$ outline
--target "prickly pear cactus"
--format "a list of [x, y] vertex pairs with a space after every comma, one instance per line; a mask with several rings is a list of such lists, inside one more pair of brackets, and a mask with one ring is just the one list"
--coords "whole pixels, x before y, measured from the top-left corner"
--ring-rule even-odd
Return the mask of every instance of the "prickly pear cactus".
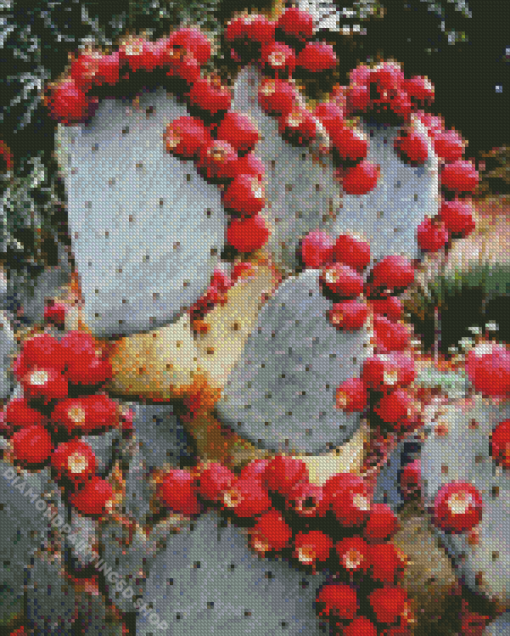
[[0, 399], [4, 399], [9, 396], [14, 386], [14, 379], [10, 368], [11, 362], [11, 356], [16, 352], [16, 341], [11, 323], [8, 315], [6, 311], [0, 311]]
[[62, 149], [61, 163], [65, 166], [70, 234], [84, 299], [84, 320], [96, 336], [127, 335], [156, 328], [175, 321], [204, 293], [224, 245], [226, 223], [218, 189], [198, 176], [194, 167], [166, 153], [163, 140], [165, 124], [187, 113], [187, 109], [162, 88], [140, 94], [137, 104], [129, 105], [118, 98], [101, 101], [91, 123], [60, 127], [59, 142]]
[[497, 465], [491, 454], [490, 440], [492, 432], [498, 423], [508, 418], [510, 414], [508, 403], [497, 406], [477, 395], [471, 400], [454, 402], [446, 406], [439, 418], [432, 426], [427, 438], [423, 444], [421, 456], [422, 488], [425, 503], [430, 507], [442, 485], [453, 482], [466, 482], [471, 484], [481, 493], [483, 504], [481, 521], [469, 532], [457, 533], [447, 533], [437, 528], [438, 535], [453, 559], [459, 575], [472, 590], [508, 606], [510, 599], [510, 528], [509, 523], [510, 501], [510, 477], [507, 469]]
[[483, 633], [483, 636], [504, 636], [510, 632], [510, 612], [508, 611], [501, 615], [487, 626]]
[[362, 362], [369, 353], [369, 331], [367, 327], [351, 332], [338, 331], [328, 320], [327, 313], [332, 304], [321, 292], [319, 284], [320, 271], [311, 269], [285, 280], [259, 313], [258, 321], [247, 341], [241, 358], [232, 371], [216, 408], [220, 419], [237, 433], [260, 447], [276, 452], [280, 451], [316, 454], [341, 444], [350, 439], [361, 423], [360, 413], [346, 413], [337, 409], [335, 402], [335, 390], [341, 383], [354, 376], [358, 377]]
[[168, 538], [166, 550], [157, 557], [147, 581], [145, 599], [153, 604], [151, 608], [140, 611], [137, 621], [137, 635], [146, 636], [158, 632], [166, 636], [191, 635], [203, 633], [240, 635], [249, 633], [257, 636], [279, 634], [313, 634], [328, 633], [321, 630], [313, 606], [317, 590], [326, 578], [322, 574], [308, 575], [292, 567], [283, 560], [261, 559], [246, 547], [246, 539], [241, 530], [232, 525], [225, 525], [214, 511], [201, 516], [190, 528]]

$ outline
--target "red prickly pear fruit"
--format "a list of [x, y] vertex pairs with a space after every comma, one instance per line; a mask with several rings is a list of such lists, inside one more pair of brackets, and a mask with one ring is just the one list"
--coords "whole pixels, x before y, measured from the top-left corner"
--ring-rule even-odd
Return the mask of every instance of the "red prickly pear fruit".
[[276, 27], [282, 31], [287, 36], [294, 38], [303, 42], [312, 38], [314, 33], [314, 21], [311, 14], [297, 8], [287, 8], [280, 16], [276, 23]]
[[365, 159], [357, 165], [347, 169], [343, 175], [342, 180], [342, 188], [347, 194], [362, 195], [371, 191], [376, 187], [380, 173], [380, 166], [372, 163]]
[[270, 508], [272, 504], [266, 489], [263, 485], [261, 480], [243, 477], [234, 481], [230, 489], [226, 490], [223, 495], [223, 503], [225, 508], [234, 512], [237, 517], [244, 518], [259, 516]]
[[469, 379], [473, 385], [476, 391], [481, 393], [485, 397], [507, 397], [510, 393], [510, 351], [503, 345], [495, 345], [483, 343], [478, 345], [467, 354], [466, 359], [466, 371]]
[[48, 367], [50, 366], [56, 370], [61, 372], [65, 369], [66, 361], [65, 354], [59, 341], [54, 337], [48, 334], [41, 334], [24, 341], [21, 351], [16, 360], [13, 368], [16, 378], [21, 381], [22, 377], [34, 366]]
[[350, 234], [342, 234], [337, 237], [333, 247], [333, 256], [335, 260], [361, 272], [365, 269], [370, 262], [371, 254], [370, 246], [368, 242], [359, 237], [354, 236]]
[[339, 263], [335, 263], [325, 267], [321, 272], [320, 281], [334, 294], [344, 298], [354, 298], [363, 292], [363, 279], [359, 273], [349, 266]]
[[244, 175], [255, 176], [260, 181], [262, 181], [265, 174], [265, 164], [252, 152], [250, 152], [239, 158], [236, 166], [238, 175]]
[[349, 487], [362, 488], [364, 484], [363, 478], [360, 477], [352, 473], [337, 473], [327, 479], [323, 486], [323, 498], [320, 506], [319, 513], [322, 515], [326, 513], [331, 507], [332, 500], [339, 493], [349, 488]]
[[250, 544], [252, 548], [259, 553], [264, 555], [267, 551], [279, 551], [285, 548], [289, 543], [292, 538], [292, 531], [279, 511], [272, 509], [262, 514], [256, 523], [254, 527], [250, 529]]
[[269, 459], [256, 459], [251, 461], [243, 467], [239, 474], [239, 479], [242, 480], [257, 479], [255, 480], [261, 481], [264, 479], [264, 475], [266, 468], [270, 461]]
[[61, 339], [60, 344], [64, 352], [64, 357], [66, 365], [65, 377], [73, 384], [89, 386], [93, 386], [111, 379], [112, 375], [112, 368], [106, 353], [95, 339], [89, 334], [77, 331], [70, 331]]
[[201, 146], [196, 163], [197, 169], [207, 181], [224, 183], [233, 179], [237, 173], [237, 164], [238, 156], [235, 150], [228, 142], [221, 140], [212, 140], [209, 144]]
[[380, 91], [401, 90], [405, 81], [404, 74], [400, 63], [392, 61], [384, 61], [376, 68], [371, 70], [368, 80], [370, 82], [375, 82]]
[[50, 300], [46, 305], [44, 309], [44, 320], [53, 324], [59, 327], [63, 327], [65, 324], [65, 318], [68, 312], [68, 308], [66, 304]]
[[368, 403], [368, 394], [367, 389], [363, 381], [359, 378], [350, 378], [341, 384], [336, 391], [336, 407], [345, 412], [360, 412], [364, 410]]
[[162, 504], [176, 514], [182, 514], [189, 517], [199, 514], [201, 510], [200, 502], [197, 497], [197, 490], [195, 478], [189, 471], [178, 469], [171, 469], [164, 477], [162, 481], [158, 484], [157, 491]]
[[332, 307], [328, 312], [328, 321], [338, 329], [342, 330], [353, 331], [361, 329], [365, 323], [368, 316], [368, 308], [366, 304], [357, 300], [349, 300], [339, 303], [334, 303]]
[[377, 636], [377, 629], [373, 622], [367, 618], [363, 616], [357, 616], [353, 621], [343, 628], [342, 636]]
[[432, 142], [436, 154], [447, 163], [451, 163], [461, 159], [464, 153], [467, 143], [456, 130], [452, 129], [451, 130], [441, 131], [434, 134]]
[[268, 464], [265, 470], [263, 478], [267, 487], [270, 491], [278, 493], [285, 497], [290, 496], [292, 490], [295, 485], [300, 482], [307, 482], [309, 477], [306, 463], [302, 461], [288, 456], [276, 455]]
[[506, 420], [499, 423], [493, 431], [491, 437], [490, 444], [491, 450], [490, 450], [492, 458], [496, 464], [506, 469], [510, 469], [510, 420]]
[[369, 515], [371, 506], [369, 495], [366, 485], [363, 482], [359, 484], [352, 484], [345, 488], [338, 490], [331, 499], [331, 508], [336, 518], [341, 525], [347, 527], [354, 527], [362, 525], [367, 519]]
[[255, 268], [253, 264], [248, 261], [238, 261], [233, 267], [231, 273], [231, 278], [233, 285], [238, 279], [242, 278], [243, 279], [251, 277], [255, 274]]
[[254, 42], [259, 45], [259, 48], [274, 41], [275, 30], [276, 28], [276, 23], [270, 20], [265, 16], [261, 14], [253, 14], [247, 17], [245, 28], [245, 36], [248, 41]]
[[316, 230], [309, 233], [302, 239], [301, 246], [301, 255], [303, 262], [306, 267], [317, 269], [331, 262], [333, 251], [333, 239], [325, 232], [320, 230]]
[[418, 246], [422, 251], [437, 252], [447, 244], [449, 239], [449, 234], [442, 221], [438, 220], [433, 220], [427, 217], [418, 225], [416, 233]]
[[339, 620], [353, 620], [357, 613], [359, 608], [357, 594], [354, 588], [347, 584], [335, 583], [323, 585], [316, 598], [316, 603], [319, 616]]
[[54, 119], [61, 122], [66, 125], [70, 125], [86, 121], [90, 114], [91, 103], [86, 94], [73, 79], [67, 79], [60, 82], [50, 90], [49, 94], [44, 98], [44, 102], [49, 111], [50, 116]]
[[169, 123], [165, 130], [164, 137], [166, 151], [184, 159], [192, 159], [197, 157], [201, 148], [211, 143], [212, 139], [208, 131], [200, 119], [188, 116], [184, 116], [175, 119]]
[[441, 186], [449, 190], [456, 192], [473, 192], [477, 187], [479, 180], [479, 174], [471, 161], [463, 160], [457, 160], [444, 166], [440, 174]]
[[[230, 212], [239, 214], [243, 217], [253, 217], [259, 213], [264, 207], [266, 203], [264, 183], [263, 185], [256, 176], [247, 174], [238, 174], [226, 187], [222, 193], [222, 199], [224, 207]], [[248, 242], [257, 242], [261, 240], [261, 236], [251, 237], [247, 236]], [[258, 224], [260, 228], [258, 232], [259, 235], [263, 226], [257, 221], [253, 227], [248, 226], [252, 232]], [[236, 229], [231, 231], [238, 233], [241, 228], [234, 225]], [[258, 248], [252, 248], [238, 251], [251, 251]]]
[[296, 91], [293, 85], [287, 81], [278, 79], [265, 79], [260, 84], [258, 92], [258, 98], [260, 106], [267, 114], [281, 116], [290, 112], [294, 107], [296, 103]]
[[332, 45], [322, 42], [308, 42], [305, 46], [298, 54], [296, 60], [296, 66], [297, 66], [311, 73], [316, 73], [334, 69], [337, 65], [338, 60]]
[[291, 111], [282, 115], [278, 121], [278, 127], [280, 135], [286, 140], [295, 145], [300, 146], [308, 145], [316, 139], [317, 127], [314, 117], [305, 109], [298, 107], [294, 107]]
[[332, 143], [341, 160], [346, 161], [357, 162], [361, 161], [367, 157], [369, 144], [367, 136], [359, 130], [346, 125], [329, 130], [329, 135]]
[[211, 56], [211, 44], [206, 36], [202, 33], [200, 29], [191, 27], [181, 28], [171, 33], [168, 39], [169, 45], [173, 47], [181, 47], [192, 53], [200, 65], [205, 65], [209, 60]]
[[75, 81], [77, 86], [86, 93], [96, 82], [96, 76], [99, 70], [99, 63], [102, 57], [100, 53], [88, 51], [90, 52], [79, 53], [72, 61], [69, 71], [69, 77]]
[[408, 608], [408, 597], [406, 592], [403, 588], [396, 586], [384, 586], [384, 587], [376, 589], [370, 594], [368, 599], [377, 620], [377, 622], [390, 625], [396, 622], [405, 615]]
[[46, 426], [48, 422], [45, 416], [35, 409], [30, 407], [25, 397], [11, 399], [4, 408], [4, 424], [9, 425], [8, 429], [11, 433], [25, 427], [35, 425]]
[[254, 149], [260, 138], [260, 133], [258, 128], [254, 121], [247, 115], [234, 112], [227, 112], [218, 127], [216, 128], [215, 135], [218, 140], [226, 141], [236, 150], [239, 155], [245, 155]]
[[376, 343], [378, 353], [386, 353], [405, 350], [408, 346], [410, 342], [410, 334], [406, 324], [399, 322], [392, 322], [383, 316], [373, 315], [373, 324]]
[[187, 95], [191, 104], [196, 106], [203, 111], [215, 115], [223, 111], [227, 111], [230, 109], [232, 96], [230, 91], [227, 87], [223, 86], [218, 78], [208, 76], [196, 80], [192, 85]]
[[69, 495], [69, 503], [81, 513], [88, 516], [98, 517], [111, 509], [113, 502], [113, 488], [109, 482], [95, 475], [91, 480], [87, 481], [82, 487]]
[[270, 73], [275, 77], [287, 78], [291, 76], [296, 66], [296, 56], [294, 51], [291, 47], [279, 42], [274, 42], [262, 47], [259, 63], [264, 73]]
[[40, 466], [50, 459], [53, 449], [51, 437], [47, 429], [40, 425], [34, 424], [22, 428], [14, 433], [10, 440], [16, 461], [23, 466], [29, 467]]
[[385, 423], [398, 425], [401, 427], [408, 427], [412, 424], [416, 424], [418, 417], [418, 410], [411, 393], [405, 389], [397, 388], [393, 391], [383, 396], [377, 405], [374, 410]]
[[56, 476], [59, 481], [67, 481], [74, 485], [80, 484], [84, 482], [94, 474], [96, 466], [96, 458], [91, 446], [80, 440], [72, 440], [58, 445], [51, 456], [51, 464]]
[[313, 114], [322, 124], [328, 133], [329, 134], [336, 129], [344, 125], [344, 114], [342, 108], [332, 101], [318, 103], [314, 109]]
[[369, 66], [363, 64], [359, 64], [348, 73], [350, 82], [350, 85], [367, 85], [372, 71]]
[[441, 206], [439, 212], [439, 216], [443, 222], [447, 231], [454, 236], [458, 236], [464, 238], [471, 234], [476, 225], [474, 218], [474, 208], [471, 201], [463, 200], [457, 198], [451, 201], [442, 200]]
[[402, 300], [395, 296], [389, 296], [385, 298], [375, 299], [376, 298], [370, 300], [370, 305], [374, 313], [380, 315], [384, 316], [393, 321], [397, 321], [401, 319], [403, 315], [404, 307]]
[[239, 252], [251, 252], [259, 249], [265, 245], [269, 237], [270, 233], [263, 218], [259, 215], [255, 215], [248, 218], [231, 220], [227, 230], [227, 242]]
[[407, 257], [396, 255], [390, 255], [385, 257], [374, 265], [371, 274], [371, 284], [372, 288], [386, 290], [393, 292], [403, 290], [413, 283], [415, 279], [415, 270], [411, 261]]
[[412, 383], [416, 375], [414, 361], [410, 356], [396, 352], [391, 354], [375, 355], [368, 358], [363, 363], [361, 376], [367, 387], [379, 391], [386, 391], [395, 389], [397, 387], [405, 387]]
[[231, 486], [235, 479], [234, 473], [225, 466], [218, 462], [210, 462], [201, 470], [197, 481], [197, 487], [198, 493], [204, 500], [215, 502], [219, 502], [223, 500], [223, 493]]
[[400, 489], [404, 499], [408, 500], [421, 493], [421, 459], [417, 459], [406, 464], [402, 469], [399, 476], [399, 481]]
[[474, 528], [482, 520], [482, 513], [483, 503], [481, 494], [471, 483], [463, 482], [450, 482], [442, 486], [439, 490], [434, 500], [433, 515], [433, 523], [442, 530], [454, 534], [467, 532]]
[[444, 131], [444, 121], [442, 117], [433, 115], [422, 110], [418, 110], [416, 114], [420, 120], [426, 127], [429, 135], [433, 139], [437, 135]]
[[230, 20], [227, 24], [225, 28], [223, 36], [226, 42], [232, 44], [244, 40], [246, 37], [246, 33], [247, 25], [249, 21], [249, 15], [241, 15]]
[[68, 383], [62, 373], [50, 367], [33, 367], [22, 377], [21, 381], [26, 399], [42, 400], [46, 404], [52, 400], [61, 399], [67, 397], [68, 393]]
[[413, 76], [410, 78], [404, 80], [403, 85], [404, 88], [411, 100], [413, 104], [420, 108], [431, 105], [434, 101], [435, 97], [435, 87], [427, 76]]
[[397, 517], [391, 508], [387, 504], [381, 503], [374, 503], [371, 508], [370, 515], [366, 524], [363, 530], [363, 536], [365, 540], [371, 543], [378, 543], [386, 540], [392, 537], [398, 529], [399, 526]]
[[342, 539], [335, 544], [335, 548], [339, 561], [341, 567], [348, 572], [366, 572], [370, 566], [369, 549], [368, 543], [362, 537], [356, 536]]
[[398, 549], [391, 543], [375, 543], [370, 545], [370, 562], [371, 560], [370, 575], [374, 581], [388, 585], [393, 585], [399, 572], [403, 569], [405, 562]]
[[110, 54], [101, 56], [99, 60], [97, 72], [95, 75], [95, 85], [100, 86], [107, 85], [112, 86], [116, 85], [120, 79], [120, 70], [121, 64], [120, 57], [120, 53], [117, 51]]
[[394, 148], [398, 156], [403, 160], [410, 163], [414, 167], [424, 164], [428, 157], [428, 148], [426, 140], [421, 134], [413, 130], [402, 129], [394, 141]]
[[[168, 69], [167, 74], [168, 77], [184, 81], [190, 86], [201, 79], [200, 65], [192, 53], [188, 52], [183, 49], [176, 47], [166, 47], [161, 51], [159, 57], [161, 61], [160, 65]], [[213, 94], [213, 100], [219, 96]], [[201, 107], [200, 103], [195, 105]]]
[[118, 425], [120, 416], [118, 406], [115, 401], [104, 395], [96, 394], [98, 395], [85, 395], [78, 398], [69, 398], [59, 401], [55, 406], [51, 415], [51, 421], [56, 427], [64, 429], [69, 435], [73, 435], [77, 433], [87, 434], [102, 430], [108, 430]]
[[369, 88], [365, 85], [358, 85], [354, 84], [348, 88], [346, 100], [346, 115], [350, 116], [353, 115], [365, 113], [369, 110], [370, 104], [370, 93]]
[[307, 532], [299, 531], [294, 538], [294, 550], [293, 555], [298, 561], [304, 565], [313, 567], [318, 563], [325, 562], [329, 557], [334, 544], [331, 538], [323, 532], [318, 530], [313, 530]]
[[294, 485], [286, 499], [286, 507], [294, 511], [299, 517], [310, 517], [321, 516], [323, 496], [323, 490], [321, 485], [301, 482]]
[[155, 68], [156, 62], [158, 61], [157, 48], [155, 49], [153, 43], [148, 41], [141, 37], [128, 37], [119, 47], [120, 60], [121, 64], [126, 63], [132, 73], [140, 70], [151, 71]]

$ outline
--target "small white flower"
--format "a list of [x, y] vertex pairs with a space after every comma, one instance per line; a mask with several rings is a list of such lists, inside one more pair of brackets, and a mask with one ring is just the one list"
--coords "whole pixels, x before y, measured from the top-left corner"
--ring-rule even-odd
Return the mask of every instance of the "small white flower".
[[469, 349], [473, 347], [474, 341], [470, 338], [462, 338], [459, 342], [459, 346], [463, 349]]
[[499, 330], [499, 326], [494, 322], [490, 322], [486, 324], [485, 327], [488, 331], [497, 331]]
[[481, 329], [477, 326], [472, 326], [468, 328], [469, 331], [475, 335], [480, 335], [481, 333]]

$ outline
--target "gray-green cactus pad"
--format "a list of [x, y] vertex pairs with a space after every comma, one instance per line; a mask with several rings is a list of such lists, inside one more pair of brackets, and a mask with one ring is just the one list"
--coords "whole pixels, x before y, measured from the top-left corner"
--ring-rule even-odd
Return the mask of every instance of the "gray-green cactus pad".
[[482, 636], [508, 636], [510, 633], [510, 611], [507, 611], [489, 624], [485, 629]]
[[261, 447], [275, 452], [288, 451], [316, 454], [337, 446], [349, 440], [358, 428], [361, 420], [359, 413], [345, 413], [335, 407], [336, 388], [349, 377], [358, 377], [363, 360], [369, 355], [369, 330], [365, 327], [356, 332], [339, 331], [328, 322], [327, 313], [333, 303], [322, 294], [319, 285], [319, 270], [310, 269], [285, 280], [260, 312], [257, 325], [247, 340], [242, 357], [232, 370], [220, 400], [216, 405], [218, 414], [222, 422], [232, 427], [235, 432]]
[[83, 318], [96, 336], [127, 335], [156, 328], [174, 321], [205, 292], [224, 245], [226, 222], [218, 188], [205, 182], [197, 173], [193, 163], [182, 161], [166, 153], [163, 137], [166, 126], [172, 120], [187, 113], [186, 107], [162, 89], [141, 94], [138, 108], [120, 100], [104, 99], [90, 123], [60, 128], [60, 162], [66, 178], [70, 234], [85, 303]]
[[318, 588], [326, 580], [323, 574], [307, 575], [293, 567], [284, 560], [261, 559], [248, 548], [247, 537], [237, 527], [221, 525], [219, 516], [213, 511], [199, 517], [190, 529], [169, 537], [166, 550], [157, 557], [147, 581], [145, 600], [151, 609], [139, 612], [136, 632], [140, 636], [195, 636], [199, 634], [269, 636], [306, 634], [311, 636], [328, 633], [315, 617], [314, 602]]
[[490, 435], [498, 423], [510, 417], [510, 405], [497, 406], [477, 395], [471, 407], [463, 407], [454, 403], [447, 406], [445, 412], [437, 421], [449, 427], [446, 435], [437, 433], [437, 424], [434, 425], [423, 445], [421, 454], [422, 490], [426, 504], [431, 507], [439, 489], [443, 484], [455, 481], [472, 483], [481, 493], [484, 505], [481, 522], [475, 527], [479, 535], [476, 544], [468, 542], [466, 534], [448, 534], [438, 529], [438, 533], [453, 560], [459, 575], [472, 590], [508, 605], [510, 601], [510, 476], [506, 470], [496, 464], [490, 454]]
[[311, 231], [319, 229], [326, 231], [331, 230], [334, 217], [337, 213], [341, 213], [340, 207], [341, 200], [339, 183], [333, 178], [334, 171], [330, 157], [324, 156], [318, 162], [316, 149], [295, 147], [285, 141], [279, 134], [277, 119], [266, 114], [258, 104], [258, 89], [262, 76], [256, 66], [247, 66], [240, 72], [235, 83], [232, 109], [250, 115], [259, 127], [261, 138], [254, 150], [255, 154], [264, 162], [266, 170], [266, 196], [268, 204], [261, 213], [271, 226], [272, 233], [266, 246], [270, 251], [279, 266], [288, 272], [294, 272], [300, 264], [297, 255], [300, 239]]
[[6, 311], [0, 310], [0, 399], [6, 399], [10, 394], [14, 387], [14, 378], [11, 369], [11, 358], [17, 349], [17, 343], [9, 317]]

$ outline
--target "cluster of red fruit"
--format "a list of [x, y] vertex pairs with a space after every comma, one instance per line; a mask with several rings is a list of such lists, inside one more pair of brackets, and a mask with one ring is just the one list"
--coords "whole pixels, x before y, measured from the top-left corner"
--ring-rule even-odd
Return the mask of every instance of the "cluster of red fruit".
[[112, 487], [108, 482], [95, 474], [96, 458], [91, 446], [78, 438], [83, 435], [98, 434], [118, 426], [122, 417], [117, 403], [102, 393], [91, 393], [111, 378], [112, 371], [110, 362], [93, 337], [84, 332], [70, 331], [59, 340], [53, 336], [45, 333], [26, 340], [14, 364], [13, 370], [23, 389], [23, 397], [10, 399], [2, 414], [2, 433], [10, 439], [10, 444], [16, 463], [24, 468], [39, 469], [50, 463], [55, 477], [66, 490], [68, 501], [83, 514], [101, 515], [112, 496]]
[[482, 342], [469, 351], [466, 357], [465, 369], [468, 376], [476, 391], [480, 393], [485, 397], [492, 397], [502, 399], [506, 399], [510, 398], [510, 350], [503, 344], [496, 344], [488, 342]]
[[[307, 465], [300, 459], [278, 455], [272, 459], [251, 461], [237, 475], [218, 462], [205, 463], [190, 471], [175, 469], [167, 473], [158, 487], [158, 495], [163, 505], [176, 513], [194, 517], [209, 507], [215, 507], [225, 514], [229, 514], [249, 525], [249, 544], [260, 556], [277, 555], [293, 560], [313, 574], [324, 567], [335, 574], [334, 582], [324, 585], [316, 598], [318, 614], [344, 626], [348, 633], [359, 635], [358, 626], [373, 630], [365, 632], [377, 634], [377, 624], [380, 630], [394, 626], [405, 627], [411, 618], [407, 595], [397, 583], [406, 563], [406, 557], [389, 541], [398, 528], [397, 517], [387, 505], [372, 503], [366, 486], [362, 478], [350, 473], [338, 473], [328, 479], [323, 486], [310, 483]], [[360, 605], [356, 588], [360, 583], [369, 590], [366, 616], [358, 616]]]

